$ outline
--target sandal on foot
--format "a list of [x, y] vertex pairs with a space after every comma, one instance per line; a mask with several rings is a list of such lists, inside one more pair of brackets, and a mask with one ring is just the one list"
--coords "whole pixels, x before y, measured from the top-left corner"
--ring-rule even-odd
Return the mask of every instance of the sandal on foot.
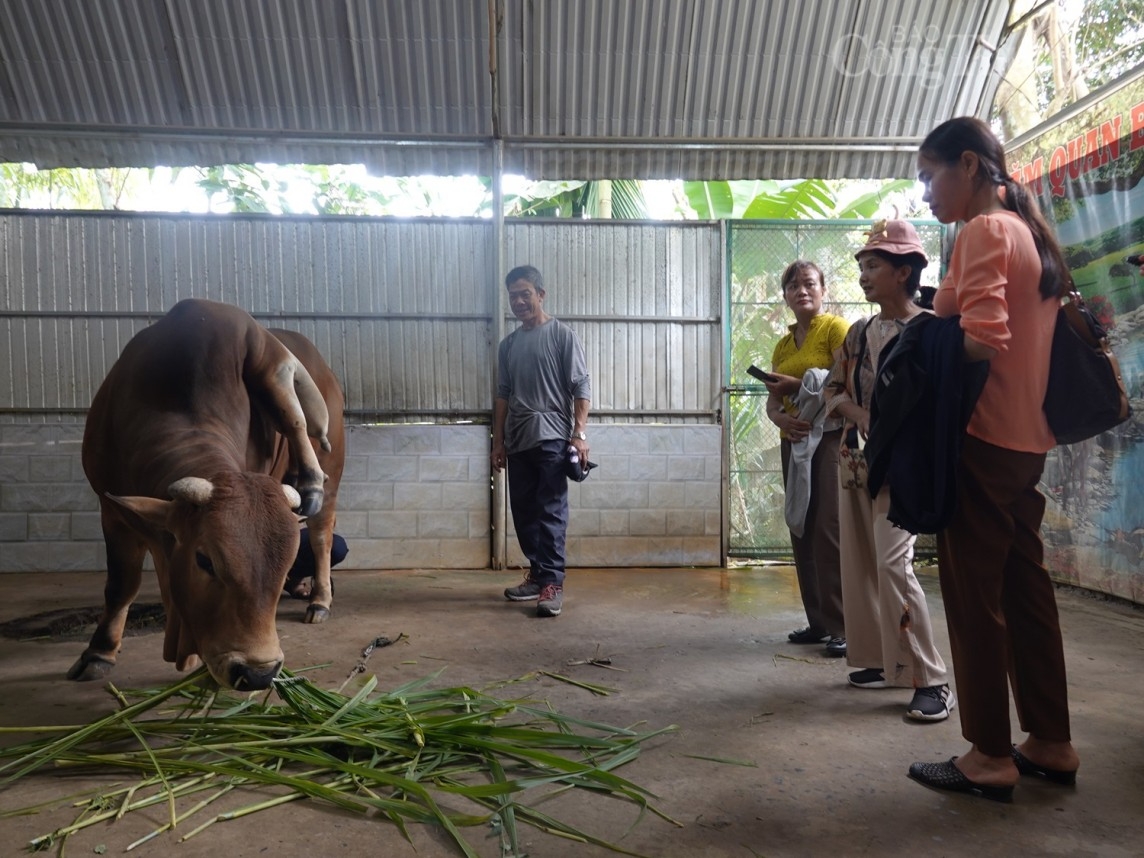
[[1021, 775], [1038, 777], [1055, 784], [1066, 786], [1075, 786], [1077, 770], [1059, 770], [1037, 764], [1028, 759], [1014, 744], [1011, 750], [1011, 755], [1018, 770]]
[[1004, 803], [1011, 803], [1014, 788], [1010, 786], [1003, 786], [980, 784], [969, 779], [954, 763], [957, 757], [952, 757], [949, 761], [936, 763], [914, 763], [909, 767], [908, 776], [921, 784], [934, 789], [965, 793]]

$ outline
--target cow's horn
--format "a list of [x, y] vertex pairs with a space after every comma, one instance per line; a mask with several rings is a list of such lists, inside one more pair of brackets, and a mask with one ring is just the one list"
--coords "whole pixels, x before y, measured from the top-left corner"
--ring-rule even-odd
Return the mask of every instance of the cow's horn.
[[284, 493], [287, 499], [290, 509], [295, 510], [299, 508], [302, 502], [300, 494], [291, 486], [283, 484], [282, 487]]
[[197, 506], [203, 506], [209, 502], [214, 489], [213, 485], [209, 480], [199, 477], [185, 477], [171, 484], [167, 490], [172, 498], [186, 501]]

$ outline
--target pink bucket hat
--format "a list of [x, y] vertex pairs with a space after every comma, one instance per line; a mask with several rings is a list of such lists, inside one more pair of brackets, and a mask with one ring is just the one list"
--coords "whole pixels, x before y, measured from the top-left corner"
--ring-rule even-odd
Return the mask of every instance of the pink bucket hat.
[[868, 237], [866, 244], [856, 252], [855, 258], [865, 251], [877, 250], [896, 255], [919, 254], [924, 262], [923, 268], [929, 262], [915, 228], [907, 221], [895, 219], [883, 219], [873, 223], [869, 231], [865, 233]]

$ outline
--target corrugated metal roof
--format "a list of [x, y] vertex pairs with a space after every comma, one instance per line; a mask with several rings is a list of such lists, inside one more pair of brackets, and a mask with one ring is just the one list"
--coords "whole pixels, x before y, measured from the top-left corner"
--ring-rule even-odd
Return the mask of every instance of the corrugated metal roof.
[[537, 178], [718, 178], [881, 177], [913, 175], [914, 149], [929, 128], [954, 114], [985, 114], [1007, 60], [1003, 44], [1008, 0], [610, 0], [73, 0], [0, 0], [0, 161], [31, 161], [44, 166], [201, 165], [232, 162], [365, 163], [381, 174], [492, 174], [495, 141], [502, 141], [504, 169]]

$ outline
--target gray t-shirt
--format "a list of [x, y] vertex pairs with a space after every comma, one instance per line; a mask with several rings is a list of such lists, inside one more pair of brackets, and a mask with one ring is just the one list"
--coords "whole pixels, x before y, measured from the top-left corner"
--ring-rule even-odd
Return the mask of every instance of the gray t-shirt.
[[506, 452], [511, 454], [532, 448], [547, 440], [568, 440], [573, 426], [573, 404], [575, 399], [591, 400], [591, 386], [582, 344], [571, 328], [553, 317], [530, 331], [520, 327], [504, 338], [499, 347], [497, 396], [509, 402], [504, 436]]

